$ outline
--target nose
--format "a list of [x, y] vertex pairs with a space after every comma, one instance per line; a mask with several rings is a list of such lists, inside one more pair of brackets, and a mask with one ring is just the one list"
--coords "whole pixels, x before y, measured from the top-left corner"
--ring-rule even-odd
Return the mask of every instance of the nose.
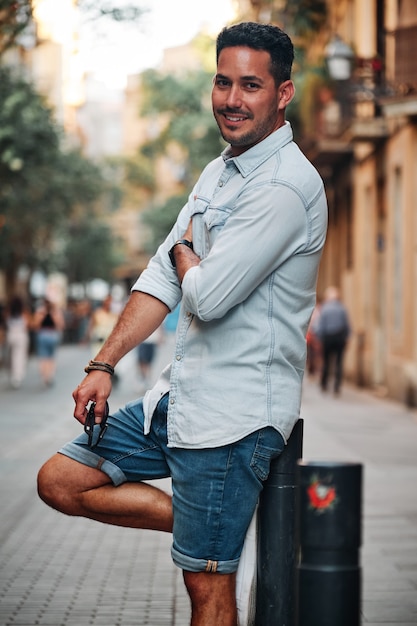
[[226, 103], [228, 107], [233, 108], [240, 108], [242, 105], [242, 96], [240, 88], [236, 85], [232, 85], [229, 90], [227, 96]]

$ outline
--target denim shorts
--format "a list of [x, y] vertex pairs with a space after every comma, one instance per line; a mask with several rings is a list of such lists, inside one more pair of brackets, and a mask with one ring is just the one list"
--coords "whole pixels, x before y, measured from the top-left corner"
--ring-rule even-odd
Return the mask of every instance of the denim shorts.
[[58, 346], [60, 342], [60, 332], [53, 330], [39, 330], [36, 336], [36, 353], [38, 357], [43, 358], [53, 358], [55, 355]]
[[167, 448], [167, 419], [168, 393], [160, 401], [153, 415], [151, 431], [146, 437], [143, 432], [144, 415], [141, 400], [135, 400], [108, 417], [108, 429], [97, 447], [88, 448], [87, 437], [83, 432], [76, 440], [65, 445], [59, 452], [88, 466], [98, 468], [107, 474], [115, 486], [125, 483], [171, 477], [172, 483], [174, 517], [172, 555], [175, 564], [184, 570], [194, 572], [207, 571], [229, 573], [236, 572], [246, 532], [255, 510], [263, 483], [268, 476], [271, 459], [279, 456], [285, 444], [281, 434], [271, 427], [263, 428], [232, 444], [214, 448], [199, 449]]

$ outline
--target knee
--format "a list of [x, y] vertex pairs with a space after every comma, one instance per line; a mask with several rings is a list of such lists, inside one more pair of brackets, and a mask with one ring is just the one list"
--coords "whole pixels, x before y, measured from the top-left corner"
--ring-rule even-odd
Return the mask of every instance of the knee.
[[38, 495], [48, 505], [55, 509], [65, 513], [69, 513], [66, 502], [67, 498], [65, 485], [63, 484], [62, 477], [62, 473], [60, 469], [60, 455], [56, 455], [44, 464], [38, 472], [37, 483]]
[[48, 504], [52, 504], [53, 499], [54, 501], [55, 485], [54, 474], [51, 469], [52, 460], [49, 460], [42, 466], [38, 473], [37, 482], [38, 494], [41, 499]]

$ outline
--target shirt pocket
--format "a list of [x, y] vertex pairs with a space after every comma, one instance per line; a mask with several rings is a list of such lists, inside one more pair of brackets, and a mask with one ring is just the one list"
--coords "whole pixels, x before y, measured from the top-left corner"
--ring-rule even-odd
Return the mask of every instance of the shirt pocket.
[[210, 205], [209, 201], [198, 197], [194, 199], [191, 209], [191, 216], [193, 220], [193, 239], [194, 249], [201, 259], [204, 259], [208, 254], [215, 240], [217, 235], [221, 230], [226, 222], [231, 210], [223, 207], [214, 207]]

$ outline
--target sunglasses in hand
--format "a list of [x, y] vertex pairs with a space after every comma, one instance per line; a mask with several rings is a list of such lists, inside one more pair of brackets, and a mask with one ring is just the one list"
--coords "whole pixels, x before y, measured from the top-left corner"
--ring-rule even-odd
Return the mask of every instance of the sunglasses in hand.
[[97, 440], [93, 443], [95, 420], [95, 409], [96, 403], [92, 402], [90, 405], [84, 426], [84, 430], [88, 437], [88, 446], [92, 448], [98, 445], [104, 436], [105, 432], [107, 428], [107, 420], [109, 413], [109, 406], [107, 401], [105, 407], [105, 411], [100, 424], [100, 429]]

